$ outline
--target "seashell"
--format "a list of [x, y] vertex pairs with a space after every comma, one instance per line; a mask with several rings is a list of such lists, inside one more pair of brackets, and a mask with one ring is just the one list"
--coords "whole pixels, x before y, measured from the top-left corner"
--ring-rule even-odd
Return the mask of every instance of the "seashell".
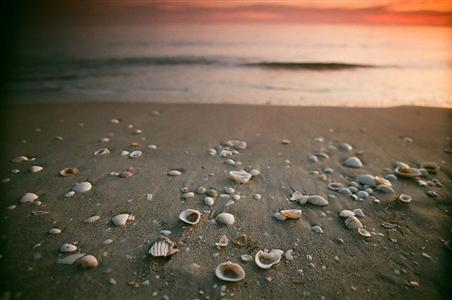
[[364, 174], [366, 175], [360, 175], [356, 177], [356, 181], [361, 184], [363, 185], [374, 186], [376, 185], [376, 182], [375, 177], [369, 174]]
[[260, 171], [256, 169], [251, 169], [249, 173], [253, 176], [257, 176], [260, 175]]
[[207, 190], [205, 187], [202, 186], [198, 187], [198, 188], [196, 192], [199, 194], [204, 194], [208, 191]]
[[61, 229], [57, 228], [52, 228], [50, 229], [49, 229], [48, 233], [52, 235], [56, 235], [61, 233], [62, 232]]
[[58, 259], [57, 262], [59, 264], [65, 264], [69, 265], [72, 264], [79, 259], [84, 256], [85, 256], [85, 253], [79, 253], [75, 254], [66, 256], [63, 258]]
[[405, 203], [410, 203], [412, 201], [412, 197], [410, 195], [406, 194], [400, 194], [398, 198], [401, 201]]
[[318, 195], [312, 195], [307, 198], [307, 202], [309, 202], [311, 204], [320, 206], [324, 206], [328, 205], [328, 201], [322, 197]]
[[119, 124], [120, 122], [120, 120], [115, 118], [113, 119], [111, 119], [110, 122], [114, 124]]
[[363, 228], [363, 226], [359, 219], [354, 216], [349, 216], [344, 222], [347, 228], [352, 229]]
[[129, 145], [132, 147], [139, 147], [142, 145], [138, 142], [133, 142]]
[[291, 201], [298, 201], [304, 197], [305, 197], [301, 192], [297, 191], [296, 191], [291, 195], [290, 200]]
[[293, 253], [292, 255], [293, 251], [293, 250], [290, 249], [288, 250], [284, 253], [284, 257], [287, 258], [285, 259], [290, 261], [294, 260]]
[[120, 214], [113, 217], [111, 220], [114, 225], [119, 227], [124, 226], [126, 225], [127, 221], [131, 221], [135, 219], [135, 217], [131, 214], [123, 213], [125, 214]]
[[36, 194], [32, 193], [27, 193], [23, 195], [20, 200], [21, 203], [31, 203], [37, 199], [39, 198]]
[[235, 166], [236, 164], [234, 160], [230, 159], [226, 159], [225, 163], [230, 166]]
[[30, 172], [35, 173], [42, 171], [44, 168], [40, 166], [31, 166], [30, 171]]
[[249, 182], [252, 177], [252, 175], [244, 170], [240, 170], [242, 171], [230, 171], [229, 174], [230, 177], [234, 182], [244, 184]]
[[157, 149], [157, 146], [153, 144], [152, 144], [145, 146], [149, 149], [150, 149], [154, 150]]
[[214, 189], [210, 189], [205, 193], [209, 196], [212, 197], [216, 197], [218, 196], [218, 192]]
[[193, 198], [195, 197], [195, 193], [193, 192], [186, 192], [188, 193], [184, 193], [182, 196], [183, 199], [188, 199]]
[[224, 192], [228, 194], [232, 194], [235, 193], [235, 189], [231, 187], [225, 187], [224, 190]]
[[245, 277], [245, 272], [239, 264], [233, 263], [229, 261], [221, 263], [215, 268], [215, 273], [216, 277], [224, 281], [233, 282], [237, 282], [243, 280]]
[[69, 253], [73, 252], [77, 250], [77, 246], [76, 246], [72, 244], [66, 243], [62, 245], [61, 244], [60, 251], [62, 253]]
[[119, 175], [120, 178], [128, 178], [133, 176], [133, 173], [129, 171], [122, 171]]
[[281, 259], [284, 252], [278, 249], [274, 249], [269, 252], [265, 252], [261, 250], [258, 251], [255, 256], [255, 262], [257, 266], [263, 269], [268, 269], [272, 267], [274, 265], [279, 263]]
[[71, 191], [67, 192], [64, 196], [64, 197], [69, 198], [75, 195], [75, 191]]
[[215, 246], [219, 249], [220, 249], [227, 246], [229, 242], [229, 240], [226, 235], [224, 235], [220, 238], [219, 242], [215, 243]]
[[106, 137], [102, 137], [104, 138], [100, 138], [100, 142], [106, 143], [110, 141], [110, 138]]
[[95, 156], [99, 156], [103, 155], [110, 154], [110, 150], [107, 148], [101, 148], [96, 151], [94, 153]]
[[171, 170], [166, 173], [170, 176], [178, 176], [182, 174], [182, 172], [178, 170]]
[[434, 162], [424, 162], [420, 164], [421, 168], [425, 169], [429, 172], [428, 173], [436, 174], [439, 170], [440, 168], [438, 164]]
[[213, 206], [215, 202], [213, 198], [212, 197], [208, 197], [208, 196], [204, 198], [204, 204], [206, 204], [208, 206]]
[[134, 158], [138, 158], [142, 156], [142, 151], [138, 150], [134, 150], [136, 151], [132, 151], [129, 155], [129, 158], [136, 159]]
[[286, 145], [291, 143], [291, 141], [286, 139], [282, 139], [284, 140], [281, 140], [281, 144], [285, 144]]
[[334, 169], [330, 168], [324, 168], [323, 170], [325, 174], [333, 174], [334, 173]]
[[232, 151], [224, 149], [220, 151], [219, 155], [224, 158], [227, 158], [233, 156], [233, 155]]
[[354, 209], [353, 212], [355, 216], [359, 218], [363, 218], [365, 216], [363, 211], [361, 210], [363, 209], [356, 208], [358, 209]]
[[300, 219], [302, 215], [302, 211], [298, 209], [288, 209], [286, 210], [282, 210], [281, 209], [280, 214], [289, 219]]
[[316, 233], [317, 234], [321, 234], [323, 233], [323, 229], [318, 225], [316, 225], [311, 228], [312, 232]]
[[188, 187], [184, 186], [180, 189], [181, 194], [182, 193], [186, 193], [190, 191], [190, 189]]
[[59, 175], [65, 177], [77, 174], [79, 173], [79, 169], [74, 167], [70, 168], [66, 168], [62, 169], [59, 173]]
[[320, 159], [329, 159], [329, 158], [328, 154], [327, 154], [323, 152], [317, 152], [313, 154]]
[[341, 212], [339, 214], [340, 217], [347, 218], [351, 216], [353, 216], [356, 214], [353, 211], [349, 210], [348, 210], [344, 209], [346, 210], [341, 210]]
[[241, 260], [244, 262], [249, 262], [253, 260], [253, 257], [252, 256], [248, 254], [243, 254], [245, 255], [241, 255]]
[[411, 178], [418, 177], [422, 175], [420, 171], [418, 169], [409, 167], [405, 168], [406, 167], [398, 167], [394, 170], [396, 174], [396, 175], [402, 177]]
[[229, 213], [223, 213], [225, 212], [218, 214], [216, 218], [216, 221], [222, 224], [227, 225], [233, 225], [235, 221], [235, 216]]
[[257, 200], [261, 200], [262, 199], [262, 195], [257, 193], [252, 195], [253, 199]]
[[392, 186], [391, 181], [382, 177], [378, 176], [375, 176], [375, 181], [377, 185], [381, 185]]
[[405, 168], [410, 168], [410, 166], [409, 165], [405, 163], [400, 161], [396, 161], [394, 164], [396, 169], [398, 167]]
[[371, 237], [371, 236], [370, 232], [369, 232], [363, 228], [358, 228], [357, 230], [360, 235], [367, 238], [370, 237]]
[[77, 260], [77, 263], [84, 269], [96, 268], [98, 265], [98, 261], [95, 256], [91, 255], [86, 255]]
[[430, 197], [434, 198], [438, 198], [439, 197], [438, 193], [437, 193], [434, 191], [432, 191], [430, 190], [425, 193]]
[[346, 196], [350, 196], [352, 195], [352, 191], [348, 188], [345, 187], [340, 189], [339, 190], [338, 192], [342, 195]]
[[120, 155], [123, 156], [129, 156], [130, 154], [130, 152], [126, 150], [123, 150]]
[[167, 257], [172, 255], [178, 252], [179, 250], [175, 245], [175, 243], [163, 236], [161, 236], [159, 240], [154, 243], [149, 250], [149, 254], [150, 254], [155, 257]]
[[355, 156], [354, 156], [347, 158], [343, 163], [344, 166], [352, 168], [360, 168], [364, 165], [363, 164], [360, 159]]
[[112, 239], [107, 239], [103, 241], [102, 244], [104, 245], [108, 245], [114, 242], [113, 241]]
[[16, 163], [20, 163], [26, 161], [27, 161], [30, 159], [26, 156], [19, 156], [15, 157], [13, 160], [12, 158], [12, 162]]
[[232, 241], [234, 244], [240, 247], [246, 246], [248, 243], [248, 238], [246, 234], [242, 233], [238, 235], [237, 235]]
[[89, 224], [93, 224], [99, 220], [100, 218], [100, 216], [94, 215], [96, 216], [92, 216], [86, 219], [85, 219], [84, 223]]
[[381, 184], [379, 185], [374, 189], [377, 191], [384, 193], [395, 193], [394, 189], [390, 186]]
[[184, 222], [188, 224], [194, 225], [198, 223], [200, 220], [201, 216], [201, 212], [197, 210], [193, 209], [185, 209], [187, 210], [183, 210], [179, 215], [179, 219]]
[[340, 152], [341, 151], [344, 152], [351, 151], [353, 148], [350, 144], [346, 143], [341, 143], [338, 148]]
[[317, 163], [318, 161], [318, 157], [312, 154], [311, 154], [309, 155], [308, 156], [308, 161], [312, 162], [313, 163]]
[[276, 213], [275, 214], [274, 212], [273, 217], [279, 221], [284, 221], [288, 218], [286, 217], [280, 213], [278, 212]]
[[338, 182], [333, 182], [328, 185], [328, 189], [332, 190], [333, 191], [338, 191], [343, 188], [343, 184]]
[[74, 188], [73, 186], [73, 191], [80, 193], [83, 193], [88, 191], [92, 189], [92, 184], [89, 182], [82, 182], [80, 183], [75, 183]]

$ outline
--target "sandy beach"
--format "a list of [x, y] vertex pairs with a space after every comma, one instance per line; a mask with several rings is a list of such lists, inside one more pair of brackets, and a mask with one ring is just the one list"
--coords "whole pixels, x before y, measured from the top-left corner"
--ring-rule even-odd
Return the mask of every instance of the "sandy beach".
[[[1, 126], [2, 130], [1, 190], [2, 194], [0, 260], [1, 271], [0, 290], [3, 299], [298, 299], [446, 299], [451, 292], [451, 148], [450, 135], [452, 111], [448, 109], [409, 107], [375, 109], [215, 105], [114, 104], [30, 104], [2, 106]], [[394, 193], [373, 192], [368, 198], [356, 200], [327, 188], [332, 181], [347, 186], [359, 175], [385, 176], [392, 173], [397, 160], [417, 168], [424, 162], [436, 162], [441, 170], [417, 178], [399, 178], [391, 182]], [[77, 248], [76, 252], [94, 255], [99, 263], [97, 268], [85, 270], [76, 263], [69, 265], [56, 263], [65, 256], [59, 250], [63, 243], [73, 243]], [[240, 255], [253, 255], [264, 249], [292, 250], [293, 260], [283, 256], [280, 262], [267, 270], [259, 268], [254, 261], [243, 262]], [[214, 277], [215, 266], [226, 261], [239, 262], [247, 277], [236, 283], [229, 283]], [[155, 258], [147, 253], [163, 229], [171, 231], [168, 237], [180, 251], [168, 258]], [[245, 141], [248, 147], [232, 157], [237, 166], [226, 164], [225, 159], [208, 151], [231, 139]], [[341, 210], [361, 208], [365, 216], [359, 219], [371, 236], [366, 238], [347, 228], [339, 214]], [[183, 199], [180, 189], [185, 187], [194, 192], [201, 186], [219, 192], [211, 208], [203, 203], [205, 195], [195, 193], [195, 198]], [[289, 199], [295, 190], [307, 195], [319, 195], [328, 201], [328, 206], [302, 205]], [[237, 184], [227, 177], [229, 171], [255, 168], [261, 172], [246, 184]], [[190, 226], [178, 220], [179, 213], [189, 207], [203, 213], [198, 224]], [[271, 215], [288, 208], [303, 210], [301, 219], [280, 221]], [[76, 182], [92, 182], [92, 190], [65, 198]], [[214, 223], [214, 219], [221, 211], [235, 215], [235, 224], [228, 226]], [[122, 227], [113, 226], [111, 218], [122, 213], [134, 214], [135, 218]], [[346, 168], [342, 161], [351, 156], [357, 156], [364, 164], [361, 168]], [[78, 167], [79, 174], [63, 177], [58, 172], [65, 167]], [[27, 191], [40, 197], [32, 203], [20, 203], [21, 198]], [[134, 159], [120, 155], [124, 151], [141, 150], [142, 156]], [[242, 248], [232, 241], [242, 233], [249, 239]], [[214, 246], [224, 234], [230, 243], [220, 250]], [[413, 201], [404, 204], [396, 199], [402, 193], [410, 195]], [[95, 156], [94, 151], [107, 146], [111, 154]], [[349, 143], [353, 148], [349, 151], [338, 151], [340, 143]], [[117, 174], [129, 169], [133, 176], [121, 179]], [[180, 176], [168, 176], [167, 172], [174, 169], [183, 170]], [[11, 161], [22, 154], [30, 160], [17, 163]], [[85, 220], [92, 216], [100, 216], [96, 222], [86, 225]], [[30, 166], [42, 166], [44, 170], [35, 173], [30, 172]], [[311, 230], [316, 224], [323, 228], [321, 235]], [[227, 197], [224, 187], [232, 187], [236, 191]], [[50, 228], [60, 228], [61, 234], [48, 234]], [[318, 163], [307, 158], [317, 153]], [[434, 191], [436, 197], [427, 196], [427, 191]], [[428, 185], [420, 186], [419, 180]]]

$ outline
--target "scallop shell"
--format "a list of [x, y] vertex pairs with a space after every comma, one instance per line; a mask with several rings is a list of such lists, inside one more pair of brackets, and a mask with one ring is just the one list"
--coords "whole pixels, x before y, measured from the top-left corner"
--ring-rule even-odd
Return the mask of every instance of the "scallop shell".
[[230, 171], [229, 174], [230, 178], [237, 183], [239, 183], [244, 184], [249, 182], [252, 177], [252, 175], [244, 170], [240, 170], [242, 171]]
[[142, 156], [142, 151], [136, 150], [134, 151], [133, 151], [129, 154], [129, 158], [138, 158]]
[[92, 184], [89, 182], [83, 182], [79, 183], [75, 183], [73, 189], [73, 191], [80, 193], [83, 193], [88, 191], [92, 189]]
[[74, 245], [69, 243], [64, 243], [66, 244], [61, 245], [60, 250], [61, 253], [69, 253], [73, 252], [77, 250], [77, 246]]
[[258, 251], [255, 256], [255, 262], [260, 268], [264, 269], [268, 269], [272, 267], [274, 265], [279, 263], [282, 257], [283, 251], [278, 249], [274, 249], [269, 252], [265, 252], [261, 250]]
[[300, 219], [302, 215], [302, 211], [298, 209], [288, 209], [286, 210], [282, 210], [281, 209], [280, 214], [289, 219]]
[[242, 281], [245, 277], [245, 272], [239, 264], [233, 263], [229, 261], [221, 263], [215, 268], [215, 276], [224, 281], [233, 282]]
[[80, 264], [81, 267], [85, 269], [95, 268], [99, 265], [98, 261], [95, 256], [91, 255], [86, 255], [77, 260], [77, 263]]
[[371, 237], [371, 236], [370, 232], [369, 232], [363, 228], [358, 228], [357, 230], [360, 235], [367, 238], [370, 237]]
[[215, 246], [219, 249], [220, 249], [227, 246], [229, 242], [229, 240], [226, 235], [224, 235], [220, 238], [219, 242], [215, 243]]
[[352, 168], [360, 168], [364, 165], [363, 164], [360, 159], [354, 156], [347, 158], [343, 163], [344, 166]]
[[359, 219], [354, 216], [349, 216], [344, 222], [347, 228], [352, 229], [363, 228], [363, 226]]
[[129, 221], [134, 220], [135, 218], [133, 215], [124, 213], [125, 214], [120, 214], [115, 216], [111, 219], [112, 223], [116, 226], [125, 226], [128, 220]]
[[411, 178], [418, 177], [422, 175], [420, 171], [418, 169], [409, 167], [398, 167], [394, 170], [396, 174], [397, 175], [401, 177]]
[[333, 182], [328, 185], [328, 189], [332, 190], [333, 191], [338, 191], [343, 188], [343, 184], [338, 182]]
[[31, 203], [40, 197], [37, 197], [39, 196], [33, 193], [27, 193], [23, 195], [20, 200], [21, 203]]
[[79, 173], [79, 169], [74, 167], [70, 168], [66, 168], [62, 169], [59, 173], [59, 175], [65, 177], [77, 174]]
[[178, 170], [171, 170], [166, 173], [170, 176], [178, 176], [182, 174], [182, 172]]
[[30, 172], [35, 173], [42, 171], [44, 168], [41, 166], [31, 166], [30, 171]]
[[345, 210], [341, 210], [339, 214], [340, 217], [347, 218], [351, 216], [353, 216], [356, 214], [353, 211], [344, 209]]
[[318, 195], [312, 195], [307, 198], [307, 202], [311, 203], [311, 204], [320, 206], [324, 206], [328, 205], [328, 201], [322, 197]]
[[192, 225], [193, 225], [197, 224], [200, 220], [201, 216], [201, 212], [197, 210], [193, 209], [185, 209], [187, 210], [183, 210], [179, 215], [179, 219], [185, 223]]
[[235, 216], [229, 213], [220, 213], [218, 216], [217, 214], [216, 221], [219, 223], [226, 225], [230, 225], [234, 224], [235, 220]]
[[405, 203], [410, 203], [412, 201], [412, 197], [410, 195], [406, 194], [400, 194], [398, 198], [401, 201]]
[[94, 153], [95, 156], [99, 156], [103, 155], [110, 154], [110, 150], [107, 148], [101, 148], [96, 151]]
[[438, 164], [434, 162], [424, 162], [421, 164], [421, 168], [427, 169], [428, 173], [436, 174], [439, 170], [440, 168]]
[[167, 238], [162, 236], [161, 236], [159, 240], [154, 243], [149, 250], [149, 254], [150, 254], [155, 257], [167, 257], [172, 255], [178, 252], [180, 250], [174, 245], [176, 244]]

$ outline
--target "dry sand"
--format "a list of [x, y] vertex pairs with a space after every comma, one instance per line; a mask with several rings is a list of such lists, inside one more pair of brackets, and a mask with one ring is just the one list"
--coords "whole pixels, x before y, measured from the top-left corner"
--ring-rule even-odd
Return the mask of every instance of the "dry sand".
[[[91, 104], [66, 105], [41, 104], [2, 106], [1, 127], [3, 131], [0, 176], [12, 180], [1, 184], [1, 195], [0, 294], [7, 299], [151, 299], [218, 299], [223, 298], [246, 299], [318, 299], [323, 296], [327, 299], [441, 299], [451, 295], [451, 253], [441, 240], [451, 240], [451, 168], [450, 159], [452, 110], [445, 109], [403, 107], [386, 109], [266, 107], [219, 105]], [[419, 187], [414, 179], [400, 179], [393, 183], [396, 194], [376, 194], [380, 205], [370, 200], [356, 201], [327, 190], [330, 180], [346, 183], [359, 174], [387, 175], [396, 160], [416, 166], [425, 161], [435, 161], [442, 167], [438, 174], [428, 176], [427, 180], [437, 177], [445, 187]], [[247, 141], [249, 147], [233, 158], [262, 172], [248, 184], [239, 186], [226, 178], [226, 171], [240, 169], [225, 164], [223, 158], [208, 155], [208, 149], [230, 139]], [[183, 185], [195, 190], [199, 186], [213, 187], [222, 192], [224, 186], [233, 186], [243, 197], [233, 205], [224, 207], [228, 200], [218, 198], [209, 213], [200, 196], [182, 202], [180, 189]], [[57, 264], [60, 244], [77, 241], [82, 253], [94, 254], [101, 261], [98, 269], [82, 270], [78, 266]], [[281, 262], [268, 270], [259, 269], [253, 262], [241, 262], [240, 255], [264, 249], [293, 249], [294, 260]], [[170, 237], [182, 250], [169, 259], [153, 259], [146, 254], [162, 229], [172, 230]], [[365, 214], [362, 221], [372, 237], [364, 241], [355, 231], [346, 229], [338, 214], [340, 209], [362, 208]], [[215, 265], [228, 260], [240, 263], [246, 272], [246, 279], [237, 283], [225, 283], [214, 277]], [[292, 189], [323, 196], [334, 195], [325, 208], [288, 202]], [[230, 244], [220, 251], [213, 246], [224, 233], [231, 239], [243, 232], [257, 243], [258, 248], [240, 248]], [[347, 141], [355, 148], [349, 153], [327, 150], [331, 159], [310, 163], [306, 156], [330, 144], [336, 145]], [[200, 223], [191, 227], [184, 227], [177, 217], [184, 208], [197, 208], [203, 213]], [[272, 218], [272, 213], [285, 208], [302, 208], [303, 219], [281, 222]], [[87, 180], [95, 185], [91, 191], [67, 199], [63, 196], [75, 183]], [[229, 227], [213, 224], [209, 219], [223, 210], [235, 214], [236, 223]], [[124, 212], [133, 213], [137, 218], [122, 228], [114, 228], [110, 222], [112, 216]], [[142, 158], [135, 159], [119, 156], [122, 149], [130, 150], [130, 142], [141, 142]], [[363, 160], [364, 168], [352, 169], [342, 166], [343, 158], [356, 154]], [[43, 205], [19, 204], [20, 197], [28, 191], [38, 194]], [[415, 199], [408, 205], [386, 205], [403, 191]], [[63, 178], [57, 175], [60, 169], [72, 166], [79, 168], [80, 174]], [[135, 176], [128, 178], [119, 178], [108, 173], [134, 167]], [[336, 171], [324, 180], [309, 171], [322, 171], [327, 166]], [[35, 161], [16, 163], [10, 161], [18, 155], [37, 157]], [[167, 170], [181, 167], [186, 171], [179, 177], [167, 177]], [[112, 154], [96, 157], [92, 152], [104, 146], [110, 148]], [[99, 214], [100, 220], [93, 225], [84, 224], [84, 219]], [[31, 165], [42, 165], [45, 170], [33, 174], [28, 171]], [[381, 222], [397, 223], [396, 231], [383, 228]], [[58, 235], [48, 235], [48, 229], [56, 226], [64, 231]], [[321, 225], [324, 234], [310, 233], [312, 225]], [[425, 195], [427, 190], [434, 190], [440, 196], [435, 199]], [[112, 141], [103, 144], [99, 139], [108, 135]], [[262, 200], [252, 199], [254, 193], [262, 193]], [[113, 239], [112, 245], [102, 245], [105, 239]], [[122, 119], [119, 124], [109, 123], [112, 118]], [[148, 144], [158, 145], [156, 150], [145, 148]], [[49, 214], [34, 215], [32, 211], [45, 211]], [[151, 201], [144, 199], [147, 193], [154, 194]], [[282, 139], [291, 140], [289, 145], [280, 144]], [[133, 129], [142, 129], [142, 134], [133, 134]], [[419, 283], [418, 287], [408, 286], [411, 281]], [[323, 137], [324, 142], [315, 142], [315, 137]], [[20, 173], [12, 174], [11, 169], [19, 169]]]

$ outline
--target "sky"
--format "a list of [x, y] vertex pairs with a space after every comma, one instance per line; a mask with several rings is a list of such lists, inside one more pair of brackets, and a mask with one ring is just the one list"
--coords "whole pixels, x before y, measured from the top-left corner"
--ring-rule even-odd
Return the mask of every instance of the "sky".
[[292, 22], [297, 23], [342, 23], [392, 25], [417, 25], [452, 26], [452, 0], [361, 0], [333, 1], [319, 0], [315, 1], [238, 0], [225, 1], [221, 0], [187, 0], [183, 1], [177, 0], [156, 1], [152, 0], [93, 0], [91, 1], [45, 1], [46, 5], [35, 6], [31, 10], [42, 19], [60, 18], [66, 20], [77, 20], [81, 22], [93, 20], [99, 20], [104, 22], [119, 23], [196, 22], [222, 23], [247, 22], [282, 23]]

